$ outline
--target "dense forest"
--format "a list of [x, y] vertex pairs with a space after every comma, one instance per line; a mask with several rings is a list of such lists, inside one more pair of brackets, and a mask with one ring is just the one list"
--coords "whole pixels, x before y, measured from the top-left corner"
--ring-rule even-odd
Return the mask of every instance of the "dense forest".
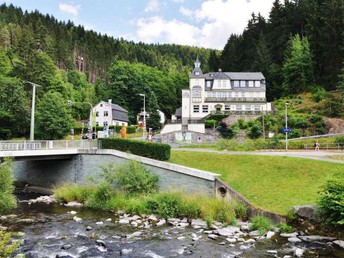
[[[146, 93], [148, 110], [160, 109], [169, 117], [181, 104], [181, 89], [188, 87], [188, 77], [197, 54], [201, 60], [203, 72], [216, 71], [220, 68], [224, 71], [261, 71], [267, 79], [267, 96], [270, 101], [306, 92], [312, 92], [321, 97], [325, 96], [330, 98], [344, 92], [344, 71], [343, 67], [344, 47], [344, 2], [340, 0], [317, 1], [311, 0], [275, 0], [269, 16], [265, 18], [258, 14], [253, 14], [242, 34], [231, 34], [222, 51], [170, 44], [154, 44], [136, 43], [86, 30], [81, 26], [76, 26], [70, 21], [59, 21], [49, 15], [43, 15], [37, 11], [29, 13], [11, 5], [0, 4], [0, 139], [4, 139], [28, 136], [32, 90], [32, 82], [39, 85], [36, 89], [36, 124], [39, 138], [62, 138], [78, 119], [87, 119], [89, 112], [89, 103], [95, 104], [99, 101], [110, 99], [128, 110], [131, 123], [135, 123], [136, 114], [142, 109], [142, 99], [140, 93]], [[337, 98], [331, 101], [333, 106], [341, 100]], [[72, 100], [73, 106], [67, 106], [68, 100]], [[334, 112], [329, 115], [336, 116], [339, 112]]]

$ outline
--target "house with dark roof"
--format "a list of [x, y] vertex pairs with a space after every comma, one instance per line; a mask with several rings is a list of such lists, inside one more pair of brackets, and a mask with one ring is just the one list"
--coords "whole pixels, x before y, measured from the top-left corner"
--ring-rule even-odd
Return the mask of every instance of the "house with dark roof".
[[182, 90], [182, 120], [198, 120], [203, 118], [212, 113], [224, 113], [228, 110], [228, 114], [235, 112], [237, 113], [252, 112], [271, 111], [271, 103], [268, 103], [266, 99], [266, 83], [264, 75], [260, 72], [222, 72], [221, 70], [204, 74], [200, 68], [201, 64], [197, 58], [194, 68], [189, 78], [189, 89]]
[[128, 115], [128, 111], [116, 104], [113, 104], [111, 99], [110, 98], [107, 102], [105, 101], [100, 101], [93, 109], [93, 114], [95, 114], [95, 119], [97, 127], [98, 126], [107, 126], [114, 125], [127, 126], [129, 121]]
[[[201, 133], [205, 132], [203, 120], [208, 115], [216, 113], [229, 114], [227, 115], [236, 114], [242, 115], [249, 114], [258, 114], [262, 112], [267, 112], [271, 111], [271, 103], [268, 103], [266, 97], [266, 83], [264, 75], [260, 72], [223, 72], [220, 70], [216, 72], [211, 72], [204, 74], [201, 69], [201, 64], [197, 56], [193, 70], [189, 77], [189, 89], [182, 89], [182, 107], [176, 110], [176, 114], [172, 118], [172, 120], [183, 120], [181, 125], [176, 124], [171, 125], [168, 132], [182, 130], [187, 130]], [[167, 128], [164, 130], [167, 132]]]

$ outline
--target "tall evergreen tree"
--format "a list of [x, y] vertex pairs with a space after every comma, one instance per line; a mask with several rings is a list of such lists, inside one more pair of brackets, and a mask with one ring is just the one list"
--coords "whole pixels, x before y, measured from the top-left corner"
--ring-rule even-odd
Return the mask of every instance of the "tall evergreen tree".
[[283, 66], [284, 82], [284, 86], [287, 91], [293, 94], [298, 93], [309, 90], [311, 85], [314, 83], [313, 76], [313, 62], [309, 44], [307, 37], [302, 38], [297, 34], [296, 36], [290, 39], [288, 48], [285, 60]]

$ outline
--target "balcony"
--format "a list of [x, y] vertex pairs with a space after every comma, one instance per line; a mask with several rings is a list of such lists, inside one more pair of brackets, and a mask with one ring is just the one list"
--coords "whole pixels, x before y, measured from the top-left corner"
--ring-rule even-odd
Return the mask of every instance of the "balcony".
[[259, 103], [266, 103], [266, 98], [250, 97], [206, 97], [205, 100], [205, 102], [227, 102], [234, 103], [238, 102], [243, 103], [241, 102]]

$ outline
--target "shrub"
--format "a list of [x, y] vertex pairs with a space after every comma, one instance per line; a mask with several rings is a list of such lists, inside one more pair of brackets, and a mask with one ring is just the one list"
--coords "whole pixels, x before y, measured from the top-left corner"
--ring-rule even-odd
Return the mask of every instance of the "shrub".
[[100, 140], [101, 142], [102, 148], [107, 149], [114, 149], [125, 152], [129, 152], [133, 154], [159, 160], [167, 160], [170, 158], [171, 148], [168, 144], [148, 142], [143, 141], [123, 139], [117, 138], [105, 138]]
[[258, 230], [260, 235], [263, 235], [268, 231], [273, 229], [272, 222], [267, 218], [263, 216], [257, 215], [259, 216], [256, 216], [252, 219], [250, 229], [248, 229], [252, 231], [254, 230]]
[[0, 257], [11, 257], [11, 256], [16, 249], [20, 246], [21, 241], [17, 240], [18, 241], [11, 241], [11, 233], [7, 232], [0, 231]]
[[213, 119], [211, 120], [205, 120], [205, 128], [214, 128], [214, 127], [217, 123], [217, 121]]
[[241, 218], [240, 219], [245, 221], [246, 219], [247, 221], [248, 215], [248, 210], [247, 206], [243, 203], [242, 202], [238, 202], [235, 207], [234, 210], [235, 213], [237, 218]]
[[16, 207], [16, 200], [14, 195], [13, 194], [14, 189], [13, 180], [12, 170], [13, 164], [11, 159], [7, 158], [3, 161], [0, 161], [0, 194], [1, 192], [0, 199], [0, 212], [3, 212], [8, 211]]
[[292, 233], [294, 231], [293, 227], [290, 226], [284, 223], [281, 223], [277, 225], [280, 229], [282, 233]]
[[339, 147], [343, 149], [344, 147], [344, 136], [340, 136], [335, 138], [335, 143], [339, 145]]
[[321, 197], [319, 201], [319, 205], [320, 209], [319, 213], [323, 221], [327, 224], [335, 226], [344, 226], [344, 172], [342, 171], [334, 176], [332, 179], [327, 181], [321, 193]]
[[252, 126], [248, 128], [247, 134], [250, 138], [255, 139], [259, 138], [262, 134], [262, 130], [261, 126], [257, 124], [253, 124]]
[[101, 167], [102, 171], [103, 171], [101, 175], [105, 180], [105, 181], [116, 185], [121, 189], [129, 193], [130, 194], [149, 193], [157, 191], [158, 187], [158, 177], [152, 174], [140, 163], [132, 160], [116, 168], [111, 164]]
[[87, 198], [86, 203], [87, 207], [93, 208], [96, 209], [109, 209], [109, 202], [114, 193], [114, 192], [111, 188], [109, 182], [104, 181], [100, 181], [102, 182], [99, 182], [94, 190], [91, 195]]
[[79, 185], [69, 183], [55, 187], [53, 191], [56, 198], [58, 200], [61, 202], [65, 202], [76, 201], [83, 203], [87, 200], [87, 198], [93, 190], [94, 190], [95, 186], [87, 185]]

